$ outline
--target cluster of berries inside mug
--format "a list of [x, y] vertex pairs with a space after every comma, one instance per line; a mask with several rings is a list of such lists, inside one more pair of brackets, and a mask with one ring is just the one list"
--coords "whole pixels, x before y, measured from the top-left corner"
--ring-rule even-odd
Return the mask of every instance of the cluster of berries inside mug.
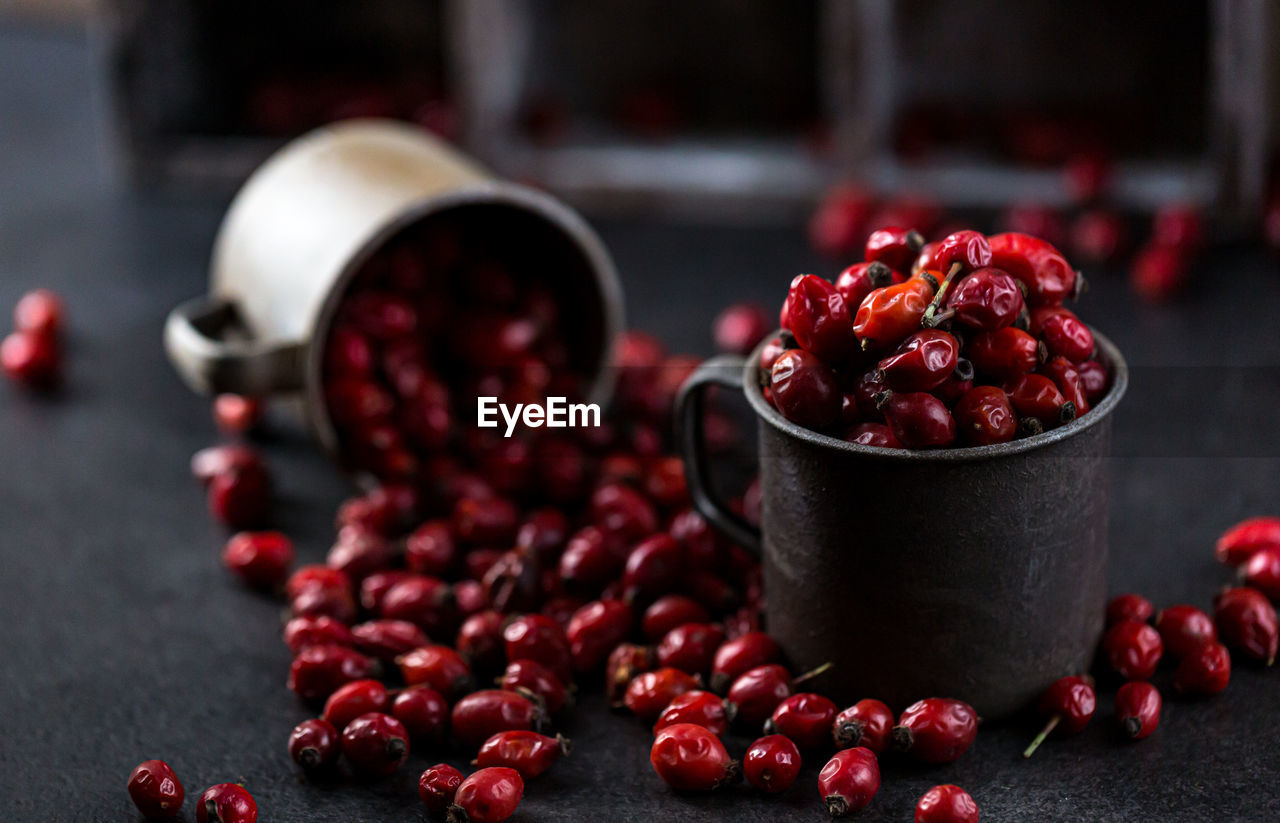
[[868, 446], [918, 449], [992, 445], [1044, 432], [1086, 414], [1107, 392], [1111, 371], [1098, 353], [1092, 330], [1063, 303], [1081, 292], [1084, 279], [1057, 249], [1039, 238], [1014, 232], [989, 236], [965, 229], [929, 244], [913, 229], [886, 227], [873, 231], [866, 243], [865, 261], [848, 266], [833, 282], [809, 273], [794, 278], [780, 313], [781, 332], [762, 345], [758, 360], [763, 394], [785, 418], [802, 426]]

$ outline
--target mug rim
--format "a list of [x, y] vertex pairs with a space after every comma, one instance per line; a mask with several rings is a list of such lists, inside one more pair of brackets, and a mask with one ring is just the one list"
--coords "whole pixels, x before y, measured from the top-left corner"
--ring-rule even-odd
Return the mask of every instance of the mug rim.
[[815, 445], [866, 457], [895, 461], [952, 463], [993, 459], [1040, 449], [1065, 440], [1107, 419], [1127, 391], [1129, 375], [1127, 362], [1112, 341], [1090, 325], [1099, 359], [1111, 369], [1111, 380], [1106, 395], [1085, 414], [1064, 425], [1035, 435], [997, 444], [919, 450], [873, 446], [850, 442], [837, 437], [808, 429], [784, 417], [772, 404], [765, 400], [757, 373], [761, 350], [783, 330], [776, 329], [765, 337], [747, 357], [742, 374], [742, 389], [757, 417], [782, 433]]

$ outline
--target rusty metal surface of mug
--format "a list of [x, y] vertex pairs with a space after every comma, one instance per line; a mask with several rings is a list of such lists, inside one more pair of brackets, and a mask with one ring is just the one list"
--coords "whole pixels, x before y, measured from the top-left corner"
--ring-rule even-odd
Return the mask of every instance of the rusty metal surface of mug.
[[442, 215], [480, 220], [514, 219], [554, 236], [578, 264], [563, 267], [566, 288], [596, 327], [590, 347], [590, 401], [604, 403], [612, 393], [612, 370], [607, 368], [614, 340], [623, 327], [623, 299], [614, 264], [597, 235], [578, 214], [543, 192], [497, 179], [442, 141], [417, 128], [391, 120], [352, 120], [318, 129], [286, 145], [256, 171], [237, 194], [218, 232], [212, 255], [209, 294], [178, 306], [168, 316], [163, 340], [171, 362], [188, 385], [204, 393], [229, 392], [257, 396], [302, 392], [306, 416], [329, 453], [337, 454], [337, 438], [322, 396], [321, 371], [324, 340], [346, 288], [367, 260], [396, 234]]
[[[677, 418], [691, 494], [698, 509], [731, 538], [762, 553], [766, 622], [798, 673], [830, 661], [834, 667], [815, 681], [817, 688], [846, 703], [868, 697], [881, 698], [898, 711], [926, 696], [956, 697], [972, 704], [984, 718], [997, 718], [1025, 708], [1056, 677], [1087, 672], [1103, 625], [1106, 594], [1107, 524], [1107, 469], [1112, 413], [1126, 390], [1129, 372], [1121, 353], [1095, 331], [1100, 358], [1112, 369], [1110, 390], [1091, 411], [1071, 423], [1036, 436], [998, 445], [930, 451], [879, 448], [851, 443], [805, 429], [787, 420], [763, 397], [757, 375], [759, 349], [746, 359], [727, 355], [709, 360], [681, 387]], [[758, 419], [762, 510], [759, 530], [731, 511], [712, 489], [701, 422], [704, 394], [711, 385], [742, 389]]]

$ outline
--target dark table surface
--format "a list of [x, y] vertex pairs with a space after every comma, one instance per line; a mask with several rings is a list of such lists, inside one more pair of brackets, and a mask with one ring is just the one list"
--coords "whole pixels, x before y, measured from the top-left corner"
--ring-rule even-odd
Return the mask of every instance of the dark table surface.
[[[201, 493], [188, 475], [188, 456], [215, 439], [206, 403], [179, 384], [160, 350], [160, 331], [168, 307], [203, 290], [209, 247], [225, 202], [216, 197], [137, 194], [115, 180], [95, 58], [79, 36], [0, 28], [0, 307], [37, 284], [58, 289], [70, 305], [72, 336], [66, 389], [50, 399], [0, 385], [0, 815], [7, 821], [135, 821], [123, 782], [142, 758], [162, 757], [175, 766], [192, 796], [214, 782], [243, 780], [256, 796], [265, 822], [424, 819], [413, 789], [416, 773], [435, 758], [417, 754], [398, 777], [372, 786], [321, 787], [303, 782], [283, 752], [287, 731], [307, 714], [283, 686], [289, 659], [279, 639], [278, 605], [235, 586], [216, 560], [225, 535], [205, 513]], [[1188, 602], [1204, 606], [1228, 575], [1210, 557], [1213, 537], [1243, 515], [1280, 511], [1280, 346], [1276, 332], [1280, 267], [1260, 252], [1225, 248], [1203, 263], [1188, 298], [1164, 309], [1138, 306], [1117, 277], [1099, 276], [1081, 310], [1125, 351], [1135, 367], [1130, 395], [1118, 413], [1112, 469], [1111, 582], [1114, 591], [1139, 590], [1160, 604]], [[1168, 699], [1160, 731], [1140, 745], [1123, 745], [1109, 734], [1110, 695], [1102, 696], [1098, 719], [1078, 738], [1051, 741], [1028, 763], [1019, 755], [1033, 728], [1018, 721], [984, 728], [972, 750], [954, 765], [930, 770], [888, 764], [882, 789], [862, 820], [909, 820], [917, 797], [934, 783], [957, 782], [976, 796], [985, 820], [1275, 820], [1280, 816], [1280, 673], [1239, 665], [1226, 695], [1204, 703]], [[795, 226], [742, 230], [609, 222], [599, 226], [623, 273], [631, 320], [683, 350], [709, 354], [708, 325], [718, 307], [740, 297], [774, 304], [791, 275], [806, 267], [821, 271]], [[812, 762], [790, 792], [767, 801], [742, 788], [709, 797], [675, 797], [653, 776], [647, 761], [649, 731], [589, 696], [564, 729], [576, 742], [575, 755], [531, 786], [515, 820], [822, 820]], [[308, 561], [322, 557], [331, 536], [330, 513], [349, 488], [301, 434], [286, 429], [266, 446], [283, 494], [280, 518]], [[1155, 680], [1167, 692], [1170, 676], [1162, 670]]]

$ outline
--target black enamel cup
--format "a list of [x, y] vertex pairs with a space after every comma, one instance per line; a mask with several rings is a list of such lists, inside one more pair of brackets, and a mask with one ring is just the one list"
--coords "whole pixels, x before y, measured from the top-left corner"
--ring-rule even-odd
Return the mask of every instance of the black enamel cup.
[[[1086, 671], [1103, 625], [1106, 593], [1108, 456], [1112, 413], [1126, 390], [1129, 372], [1122, 356], [1106, 338], [1095, 332], [1098, 356], [1112, 374], [1108, 393], [1091, 411], [1071, 423], [1036, 436], [992, 446], [921, 451], [863, 446], [814, 432], [788, 421], [763, 397], [757, 375], [758, 349], [748, 359], [726, 355], [708, 360], [685, 382], [678, 399], [678, 424], [690, 490], [698, 510], [730, 538], [762, 554], [768, 631], [777, 639], [797, 672], [832, 663], [814, 686], [843, 705], [872, 696], [899, 710], [926, 696], [956, 697], [972, 704], [984, 718], [997, 718], [1023, 708], [1057, 677]], [[704, 394], [711, 385], [742, 389], [758, 419], [762, 512], [759, 530], [731, 511], [712, 489], [701, 421]]]

